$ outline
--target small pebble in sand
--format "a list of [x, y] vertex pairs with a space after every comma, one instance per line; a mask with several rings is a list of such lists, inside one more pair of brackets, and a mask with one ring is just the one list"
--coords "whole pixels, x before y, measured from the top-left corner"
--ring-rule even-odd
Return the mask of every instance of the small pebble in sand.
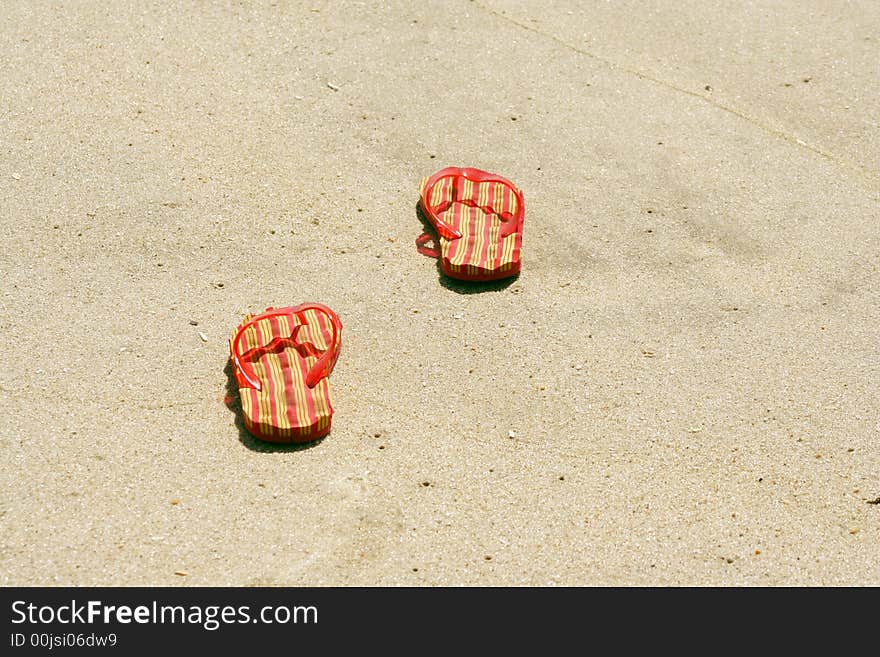
[[454, 319], [461, 319], [463, 318], [463, 314], [461, 313], [457, 313], [453, 314], [453, 316]]
[[340, 89], [340, 87], [332, 83], [327, 82], [327, 87], [334, 91], [339, 91]]
[[509, 430], [508, 433], [508, 438], [512, 438], [510, 439], [516, 438], [516, 432], [512, 430]]
[[203, 342], [207, 342], [208, 341], [208, 337], [202, 332], [197, 333]]
[[10, 176], [15, 180], [20, 180], [20, 175], [16, 173], [15, 173]]
[[189, 324], [192, 326], [198, 326], [198, 321], [193, 320], [189, 320]]
[[175, 506], [180, 504], [180, 500], [178, 499], [173, 499], [169, 502], [172, 503], [170, 504]]

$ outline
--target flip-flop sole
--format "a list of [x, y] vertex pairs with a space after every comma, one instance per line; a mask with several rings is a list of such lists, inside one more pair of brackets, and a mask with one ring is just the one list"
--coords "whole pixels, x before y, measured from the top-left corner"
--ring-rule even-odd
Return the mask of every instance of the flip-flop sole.
[[448, 276], [459, 279], [481, 281], [500, 279], [515, 275], [521, 268], [522, 230], [518, 230], [506, 236], [502, 235], [502, 214], [516, 215], [519, 201], [509, 186], [499, 182], [476, 182], [466, 179], [460, 180], [457, 198], [452, 200], [454, 183], [451, 176], [439, 180], [430, 192], [432, 198], [424, 199], [425, 188], [429, 178], [423, 179], [420, 184], [420, 196], [432, 207], [445, 208], [437, 212], [437, 217], [461, 234], [460, 238], [450, 240], [440, 234], [439, 239], [441, 269]]
[[[330, 321], [324, 314], [308, 309], [305, 313], [306, 324], [300, 324], [298, 330], [291, 316], [272, 316], [258, 321], [244, 330], [240, 346], [248, 358], [253, 372], [260, 384], [260, 389], [240, 385], [239, 390], [244, 424], [251, 433], [262, 440], [283, 443], [312, 441], [329, 433], [333, 411], [332, 395], [328, 379], [323, 377], [312, 389], [306, 383], [307, 374], [323, 352], [330, 348], [332, 341], [332, 327]], [[254, 316], [250, 314], [237, 328], [234, 335]], [[297, 330], [295, 338], [289, 336]]]

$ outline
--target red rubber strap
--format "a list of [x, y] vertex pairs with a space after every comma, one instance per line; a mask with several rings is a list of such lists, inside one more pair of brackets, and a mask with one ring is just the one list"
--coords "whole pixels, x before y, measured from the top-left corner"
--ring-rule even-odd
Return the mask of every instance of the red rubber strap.
[[307, 324], [304, 315], [305, 310], [316, 310], [325, 314], [330, 319], [333, 331], [331, 345], [309, 370], [306, 380], [306, 385], [312, 389], [321, 379], [329, 375], [332, 371], [338, 358], [341, 346], [341, 335], [342, 325], [337, 314], [323, 304], [302, 304], [296, 307], [274, 308], [254, 317], [240, 327], [230, 344], [233, 361], [238, 372], [247, 384], [259, 391], [263, 388], [253, 370], [251, 362], [241, 360], [240, 343], [246, 330], [258, 322], [271, 317], [279, 316], [298, 317], [302, 323], [297, 325], [292, 329], [291, 338], [295, 335], [303, 324]]
[[[434, 207], [430, 205], [429, 201], [433, 188], [439, 180], [448, 177], [453, 177], [453, 202], [457, 195], [458, 181], [463, 178], [477, 183], [492, 182], [498, 182], [510, 188], [517, 198], [517, 210], [515, 214], [505, 213], [497, 213], [505, 221], [501, 229], [500, 236], [504, 238], [517, 231], [521, 225], [524, 215], [524, 201], [522, 193], [512, 182], [501, 176], [473, 168], [448, 167], [435, 173], [427, 180], [422, 198], [422, 204], [428, 217], [441, 236], [448, 240], [458, 239], [462, 236], [460, 232], [441, 220], [437, 215]], [[494, 211], [490, 207], [486, 210]]]
[[330, 375], [334, 368], [341, 350], [341, 340], [342, 324], [337, 314], [324, 304], [313, 304], [303, 304], [297, 307], [298, 312], [304, 312], [308, 310], [316, 310], [326, 315], [330, 320], [333, 332], [330, 346], [316, 362], [309, 371], [305, 382], [309, 388], [313, 388], [321, 379]]
[[429, 243], [433, 242], [435, 238], [432, 234], [426, 232], [421, 234], [416, 240], [417, 251], [423, 255], [434, 258], [440, 258], [440, 253], [436, 248], [427, 246]]

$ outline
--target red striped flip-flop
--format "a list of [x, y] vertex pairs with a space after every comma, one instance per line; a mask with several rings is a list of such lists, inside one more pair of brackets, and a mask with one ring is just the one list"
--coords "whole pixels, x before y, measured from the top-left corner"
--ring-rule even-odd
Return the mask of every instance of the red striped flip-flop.
[[244, 422], [250, 433], [263, 440], [282, 443], [311, 441], [324, 436], [330, 431], [333, 408], [328, 378], [340, 353], [342, 325], [336, 313], [322, 304], [308, 303], [292, 307], [270, 308], [258, 315], [248, 315], [237, 328], [229, 342], [234, 375], [239, 388]]
[[525, 206], [522, 192], [506, 178], [474, 168], [447, 167], [422, 180], [420, 186], [420, 207], [439, 235], [440, 252], [426, 247], [431, 235], [422, 235], [417, 242], [421, 253], [440, 258], [442, 272], [458, 280], [485, 281], [507, 278], [516, 274], [521, 270], [521, 251]]

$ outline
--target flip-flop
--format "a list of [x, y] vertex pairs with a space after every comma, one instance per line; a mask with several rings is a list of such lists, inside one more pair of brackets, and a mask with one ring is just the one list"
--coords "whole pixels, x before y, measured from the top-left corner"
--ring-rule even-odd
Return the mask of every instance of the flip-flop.
[[323, 304], [308, 303], [293, 307], [269, 308], [259, 315], [248, 315], [237, 328], [229, 342], [233, 372], [238, 386], [245, 426], [256, 437], [266, 441], [283, 443], [312, 441], [330, 432], [333, 409], [328, 378], [340, 353], [342, 325], [336, 313]]
[[525, 206], [522, 192], [506, 178], [474, 168], [447, 167], [422, 180], [420, 186], [420, 208], [439, 235], [439, 252], [426, 246], [433, 236], [426, 234], [419, 237], [417, 244], [421, 253], [440, 258], [442, 272], [452, 278], [475, 281], [487, 281], [511, 277], [521, 270], [521, 252]]

